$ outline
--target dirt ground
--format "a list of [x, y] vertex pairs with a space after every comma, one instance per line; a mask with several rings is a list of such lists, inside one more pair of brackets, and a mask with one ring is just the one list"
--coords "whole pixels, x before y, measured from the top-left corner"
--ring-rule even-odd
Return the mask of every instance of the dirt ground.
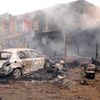
[[78, 68], [71, 68], [73, 69], [69, 69], [67, 73], [67, 77], [63, 79], [59, 80], [57, 78], [52, 80], [45, 81], [45, 80], [38, 81], [34, 80], [27, 81], [21, 80], [15, 82], [9, 81], [11, 82], [3, 84], [5, 83], [0, 84], [0, 100], [100, 100], [100, 73], [98, 73], [96, 74], [96, 78], [92, 80], [87, 80], [86, 79], [87, 83], [86, 85], [80, 85], [80, 69]]

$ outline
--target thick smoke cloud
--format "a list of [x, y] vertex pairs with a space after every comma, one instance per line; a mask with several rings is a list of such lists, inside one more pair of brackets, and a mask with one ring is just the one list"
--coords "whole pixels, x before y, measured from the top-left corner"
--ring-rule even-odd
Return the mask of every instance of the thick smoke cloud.
[[[67, 46], [68, 46], [67, 50], [69, 55], [77, 55], [89, 57], [95, 57], [95, 47], [97, 43], [100, 44], [100, 28], [99, 30], [100, 22], [100, 10], [97, 9], [100, 9], [91, 4], [86, 1], [82, 0], [79, 0], [69, 4], [56, 5], [55, 7], [44, 10], [44, 12], [48, 17], [48, 18], [52, 19], [53, 23], [56, 24], [56, 25], [59, 29], [60, 30], [63, 37], [63, 41], [67, 36]], [[51, 46], [54, 48], [54, 45]], [[64, 47], [61, 49], [64, 50]], [[60, 48], [59, 46], [58, 50]], [[63, 42], [64, 44], [64, 41]]]
[[[9, 34], [9, 36], [4, 38], [6, 40], [8, 39], [14, 41], [14, 42], [9, 43], [10, 45], [7, 44], [8, 47], [26, 47], [38, 49], [39, 51], [43, 51], [46, 54], [55, 54], [63, 56], [65, 55], [65, 41], [66, 43], [66, 51], [68, 56], [80, 56], [91, 57], [95, 57], [96, 48], [96, 44], [100, 45], [100, 30], [99, 25], [100, 27], [100, 9], [84, 0], [77, 0], [77, 1], [67, 4], [59, 4], [55, 6], [45, 9], [36, 12], [36, 15], [33, 13], [26, 14], [30, 19], [31, 17], [32, 21], [36, 21], [33, 19], [37, 19], [39, 20], [40, 28], [40, 36], [38, 36], [35, 32], [33, 28], [28, 32], [24, 32], [21, 28], [21, 24], [19, 22], [18, 30], [22, 32], [19, 32], [15, 37], [15, 34]], [[56, 33], [54, 32], [49, 33], [49, 31], [54, 31], [52, 30], [57, 30], [60, 34], [60, 38], [59, 39], [57, 38], [56, 40], [55, 35]], [[51, 30], [47, 30], [46, 33], [43, 31], [45, 31], [45, 27], [48, 27], [46, 26], [50, 26]], [[22, 19], [23, 15], [15, 17], [19, 19], [15, 19], [17, 20]], [[51, 37], [50, 34], [54, 35], [51, 39]], [[41, 36], [41, 34], [42, 33], [46, 35]], [[22, 24], [25, 25], [26, 28], [27, 24]], [[23, 44], [24, 44], [24, 46], [20, 45]], [[25, 28], [23, 29], [27, 30]], [[100, 47], [99, 45], [99, 49], [100, 49]], [[41, 38], [39, 37], [43, 37]]]

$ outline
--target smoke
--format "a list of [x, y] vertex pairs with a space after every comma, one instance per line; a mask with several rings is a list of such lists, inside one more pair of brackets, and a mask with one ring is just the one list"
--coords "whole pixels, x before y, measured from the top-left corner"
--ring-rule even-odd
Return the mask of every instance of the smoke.
[[[45, 10], [44, 11], [44, 12], [48, 18], [48, 19], [52, 20], [52, 23], [55, 24], [60, 31], [63, 37], [63, 45], [67, 36], [67, 44], [66, 44], [68, 48], [67, 49], [69, 56], [72, 55], [77, 55], [90, 57], [93, 56], [94, 58], [95, 54], [95, 47], [96, 43], [100, 44], [100, 28], [99, 30], [100, 22], [100, 10], [97, 9], [100, 9], [91, 4], [86, 1], [82, 0], [82, 2], [80, 1], [76, 1], [69, 4], [56, 5], [55, 7], [49, 8]], [[63, 49], [60, 51], [64, 51], [64, 47], [59, 46], [58, 49], [52, 42], [51, 46], [52, 48], [56, 48], [57, 50], [59, 49]]]
[[[16, 19], [16, 30], [18, 30], [17, 33], [11, 34], [7, 37], [6, 36], [5, 40], [11, 40], [12, 42], [7, 44], [7, 45], [10, 44], [9, 48], [10, 47], [26, 47], [38, 49], [39, 51], [43, 51], [46, 54], [55, 54], [59, 55], [64, 56], [65, 50], [65, 45], [66, 47], [66, 52], [68, 56], [79, 56], [94, 57], [95, 55], [96, 49], [95, 51], [96, 44], [100, 45], [100, 28], [99, 30], [100, 22], [100, 9], [91, 4], [84, 0], [77, 0], [77, 1], [69, 3], [70, 4], [58, 4], [53, 7], [52, 7], [38, 11], [33, 13], [30, 13], [23, 15], [13, 17]], [[36, 32], [35, 34], [35, 30], [33, 27], [34, 26], [37, 30], [39, 27], [39, 32]], [[24, 21], [23, 23], [23, 19], [24, 17]], [[32, 27], [32, 22], [33, 24], [33, 26]], [[66, 46], [65, 44], [66, 41]], [[31, 18], [31, 22], [30, 20]]]

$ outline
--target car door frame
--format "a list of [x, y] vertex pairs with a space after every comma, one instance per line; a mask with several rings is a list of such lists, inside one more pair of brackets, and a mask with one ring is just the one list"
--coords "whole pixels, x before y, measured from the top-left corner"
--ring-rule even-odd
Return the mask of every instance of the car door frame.
[[[24, 52], [24, 51], [28, 51], [27, 52], [29, 56], [28, 58], [20, 58], [18, 52], [20, 52], [19, 50], [17, 53], [20, 60], [21, 65], [23, 66], [24, 72], [22, 73], [26, 74], [31, 72], [32, 70], [32, 65], [33, 67], [31, 56], [30, 58], [29, 50], [20, 50]], [[31, 64], [31, 65], [30, 66], [30, 64]], [[28, 66], [27, 67], [27, 65], [28, 65]]]

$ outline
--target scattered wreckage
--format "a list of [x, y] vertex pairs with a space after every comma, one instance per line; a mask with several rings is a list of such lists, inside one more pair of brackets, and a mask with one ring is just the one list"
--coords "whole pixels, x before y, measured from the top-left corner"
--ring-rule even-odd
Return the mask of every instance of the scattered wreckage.
[[96, 67], [96, 71], [99, 72], [100, 72], [100, 63], [99, 59], [92, 58], [91, 61], [91, 63], [95, 65]]
[[96, 78], [95, 77], [96, 71], [96, 66], [94, 64], [88, 63], [89, 64], [80, 65], [81, 69], [81, 74], [83, 79], [87, 78], [92, 79]]
[[82, 72], [83, 72], [85, 77], [88, 78], [94, 79], [95, 77], [96, 72], [100, 72], [100, 63], [97, 59], [93, 58], [89, 60], [88, 63], [84, 64], [81, 64], [80, 67], [82, 67]]
[[[82, 68], [82, 73], [84, 73], [85, 74], [81, 77], [83, 77], [83, 76], [87, 78], [93, 78], [93, 79], [95, 78], [96, 66], [93, 62], [85, 64], [82, 64], [77, 60], [76, 59], [67, 61], [62, 57], [57, 56], [53, 58], [49, 57], [45, 57], [47, 56], [35, 50], [26, 48], [12, 48], [10, 49], [1, 50], [0, 53], [0, 76], [4, 76], [11, 75], [11, 78], [15, 79], [19, 79], [23, 76], [27, 76], [27, 80], [29, 78], [35, 79], [34, 78], [37, 74], [39, 78], [37, 79], [41, 79], [42, 76], [42, 79], [46, 79], [47, 76], [52, 78], [56, 78], [58, 76], [66, 77], [66, 75], [65, 75], [71, 67], [72, 68], [77, 67]], [[42, 70], [43, 74], [39, 74], [37, 73], [41, 73], [41, 69], [44, 69]], [[33, 73], [36, 72], [36, 74]], [[30, 76], [27, 75], [32, 75]], [[50, 73], [52, 74], [49, 74]], [[43, 75], [44, 74], [46, 75]]]
[[94, 79], [95, 78], [96, 68], [94, 64], [88, 64], [85, 70], [85, 76], [86, 78], [90, 78]]

